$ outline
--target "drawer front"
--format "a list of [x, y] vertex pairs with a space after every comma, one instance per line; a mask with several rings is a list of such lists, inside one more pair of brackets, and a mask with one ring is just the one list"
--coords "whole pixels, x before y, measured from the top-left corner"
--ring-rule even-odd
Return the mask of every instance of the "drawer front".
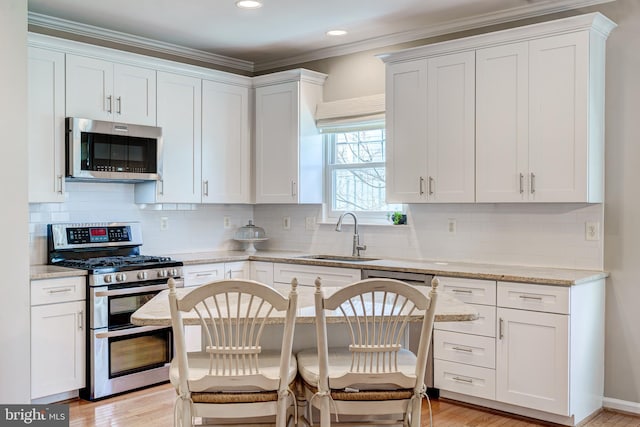
[[306, 265], [284, 264], [274, 263], [274, 273], [273, 271], [274, 282], [289, 284], [294, 277], [297, 278], [299, 285], [304, 286], [314, 286], [315, 278], [320, 277], [323, 286], [343, 286], [361, 280], [361, 271], [358, 269], [312, 266]]
[[441, 290], [450, 294], [462, 302], [475, 304], [496, 305], [496, 282], [487, 280], [470, 279], [443, 277], [437, 277], [440, 283]]
[[434, 329], [438, 330], [459, 332], [490, 337], [495, 337], [496, 325], [496, 306], [478, 305], [473, 305], [473, 308], [477, 310], [479, 316], [477, 320], [469, 321], [434, 322]]
[[502, 307], [563, 314], [570, 314], [570, 287], [565, 287], [505, 282], [498, 282], [498, 306]]
[[495, 338], [464, 334], [446, 331], [434, 331], [434, 358], [444, 360], [488, 368], [495, 369]]
[[217, 280], [221, 280], [225, 278], [225, 263], [217, 263], [215, 264], [189, 265], [183, 267], [184, 285], [185, 287], [198, 286]]
[[34, 280], [31, 281], [31, 305], [36, 305], [83, 300], [86, 298], [86, 287], [87, 285], [85, 277], [72, 277], [70, 278], [65, 278]]
[[434, 360], [434, 387], [441, 389], [487, 399], [495, 400], [495, 370], [442, 360]]

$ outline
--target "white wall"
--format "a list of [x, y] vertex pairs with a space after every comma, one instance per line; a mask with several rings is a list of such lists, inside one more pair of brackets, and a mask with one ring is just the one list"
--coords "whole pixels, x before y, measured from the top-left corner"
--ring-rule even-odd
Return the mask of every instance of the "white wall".
[[640, 300], [640, 199], [640, 170], [638, 166], [640, 159], [640, 50], [637, 45], [640, 40], [640, 0], [619, 0], [600, 9], [620, 26], [613, 31], [607, 43], [606, 118], [606, 149], [605, 248], [605, 269], [612, 273], [607, 282], [605, 380], [605, 397], [627, 401], [636, 402], [635, 411], [640, 412], [640, 311], [638, 307]]
[[2, 97], [0, 104], [0, 126], [2, 133], [0, 144], [0, 158], [2, 162], [0, 169], [0, 199], [2, 203], [2, 250], [0, 254], [0, 270], [2, 274], [0, 291], [0, 403], [30, 403], [30, 339], [29, 272], [27, 221], [27, 126], [26, 122], [27, 104], [27, 52], [26, 47], [27, 25], [27, 2], [23, 0], [5, 0], [0, 3], [0, 49], [3, 59], [0, 69], [0, 93]]

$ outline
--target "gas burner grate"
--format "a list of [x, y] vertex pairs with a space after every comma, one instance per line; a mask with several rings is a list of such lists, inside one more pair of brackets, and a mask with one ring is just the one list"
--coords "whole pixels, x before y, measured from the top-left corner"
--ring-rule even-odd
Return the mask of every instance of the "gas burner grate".
[[73, 268], [92, 269], [107, 267], [119, 267], [142, 264], [156, 263], [171, 262], [171, 257], [139, 255], [133, 256], [115, 256], [99, 257], [84, 259], [66, 259], [58, 264]]

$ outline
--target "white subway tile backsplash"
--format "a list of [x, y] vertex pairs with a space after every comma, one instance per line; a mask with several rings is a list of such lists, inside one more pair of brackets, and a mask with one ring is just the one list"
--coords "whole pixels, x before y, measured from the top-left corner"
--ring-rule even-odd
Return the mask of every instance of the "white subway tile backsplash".
[[[579, 204], [422, 204], [407, 206], [408, 226], [380, 226], [360, 224], [361, 242], [367, 245], [366, 256], [485, 263], [497, 263], [592, 269], [603, 269], [603, 241], [585, 241], [585, 221], [603, 223], [603, 206]], [[143, 224], [144, 252], [158, 254], [235, 249], [244, 249], [243, 245], [232, 240], [236, 229], [253, 219], [255, 224], [265, 229], [270, 241], [257, 245], [257, 249], [272, 249], [318, 253], [351, 254], [353, 226], [347, 221], [341, 233], [336, 233], [334, 223], [322, 223], [322, 205], [200, 205], [188, 204], [136, 205], [134, 201], [134, 187], [130, 184], [112, 184], [67, 182], [67, 203], [30, 204], [31, 264], [46, 263], [46, 223], [57, 222], [139, 221]], [[306, 230], [306, 217], [316, 217], [319, 221], [315, 230]], [[449, 218], [456, 219], [456, 232], [452, 235], [448, 230]], [[168, 230], [160, 230], [160, 217], [168, 218]], [[290, 230], [283, 229], [282, 222], [285, 216], [290, 217]], [[224, 216], [231, 218], [231, 228], [224, 229]]]

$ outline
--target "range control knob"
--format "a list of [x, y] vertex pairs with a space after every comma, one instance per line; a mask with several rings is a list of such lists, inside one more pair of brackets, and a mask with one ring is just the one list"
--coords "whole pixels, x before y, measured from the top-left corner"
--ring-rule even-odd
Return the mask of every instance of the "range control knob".
[[124, 273], [117, 273], [115, 277], [116, 281], [119, 282], [124, 282], [126, 279], [126, 274]]
[[112, 283], [112, 276], [110, 275], [105, 275], [104, 278], [104, 282], [107, 283]]
[[169, 275], [173, 277], [178, 276], [178, 273], [177, 269], [174, 268], [169, 271]]
[[159, 278], [166, 278], [168, 274], [167, 271], [168, 270], [159, 270], [157, 274]]
[[139, 273], [138, 271], [137, 278], [140, 280], [146, 280], [148, 276], [147, 272], [145, 271], [140, 271]]

